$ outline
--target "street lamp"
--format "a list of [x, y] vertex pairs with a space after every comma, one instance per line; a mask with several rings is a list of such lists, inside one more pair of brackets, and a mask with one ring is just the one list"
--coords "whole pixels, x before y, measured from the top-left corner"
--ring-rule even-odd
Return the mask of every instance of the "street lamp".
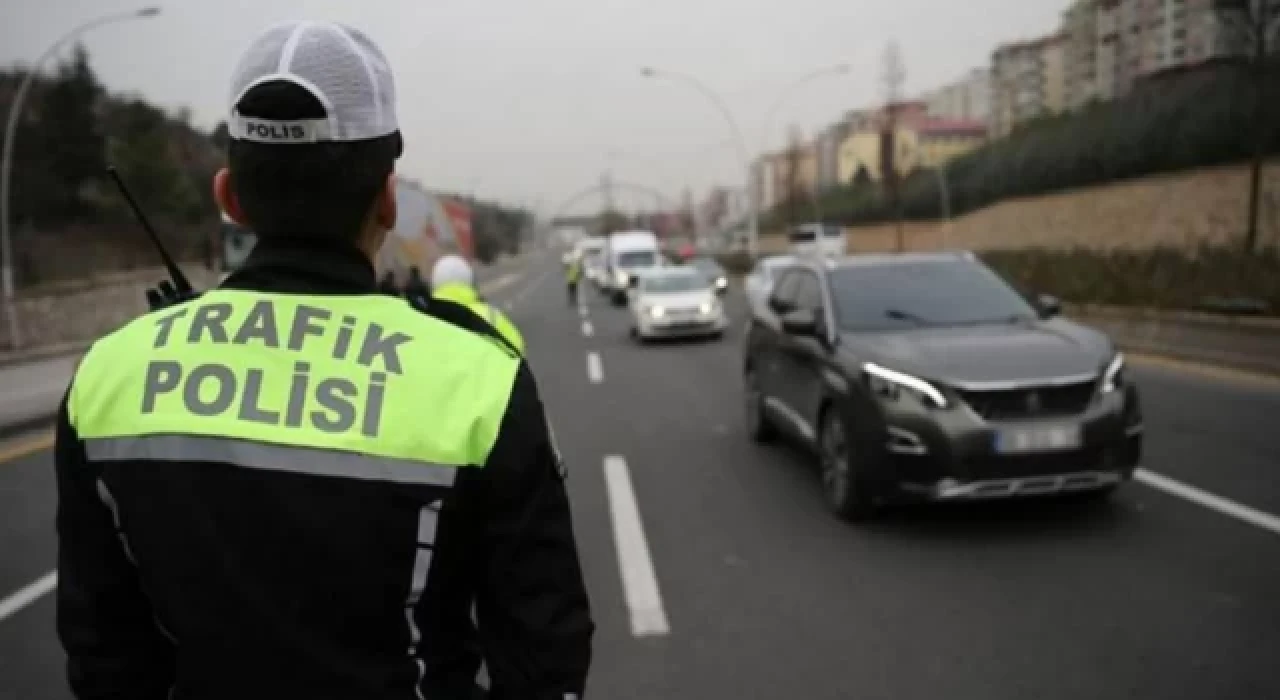
[[719, 111], [729, 127], [737, 144], [745, 181], [748, 204], [748, 245], [750, 255], [754, 257], [758, 251], [758, 224], [750, 157], [745, 139], [731, 111], [717, 94], [699, 80], [687, 74], [657, 69], [650, 67], [642, 67], [641, 76], [652, 78], [663, 78], [685, 83], [699, 93]]
[[779, 93], [779, 97], [766, 113], [762, 135], [761, 146], [763, 150], [768, 150], [768, 140], [772, 132], [773, 122], [777, 113], [801, 87], [822, 78], [847, 75], [853, 68], [848, 64], [838, 64], [813, 71], [795, 80]]
[[70, 30], [46, 49], [29, 69], [15, 94], [6, 123], [3, 147], [3, 154], [0, 158], [0, 259], [0, 287], [7, 316], [11, 343], [15, 349], [21, 345], [14, 303], [15, 290], [13, 257], [9, 210], [13, 151], [15, 134], [26, 96], [34, 79], [44, 64], [64, 46], [87, 31], [104, 25], [128, 20], [152, 18], [160, 14], [161, 9], [155, 5], [132, 11], [105, 15], [86, 22]]

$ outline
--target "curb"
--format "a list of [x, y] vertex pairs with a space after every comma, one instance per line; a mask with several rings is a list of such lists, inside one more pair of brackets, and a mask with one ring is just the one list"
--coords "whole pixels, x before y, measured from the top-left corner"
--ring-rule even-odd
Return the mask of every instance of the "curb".
[[56, 406], [47, 414], [22, 420], [16, 423], [5, 425], [0, 425], [0, 440], [7, 440], [45, 429], [54, 429], [57, 418], [58, 409]]
[[84, 353], [95, 341], [76, 341], [78, 342], [60, 344], [26, 351], [21, 351], [10, 353], [0, 353], [0, 368], [4, 368], [46, 360]]

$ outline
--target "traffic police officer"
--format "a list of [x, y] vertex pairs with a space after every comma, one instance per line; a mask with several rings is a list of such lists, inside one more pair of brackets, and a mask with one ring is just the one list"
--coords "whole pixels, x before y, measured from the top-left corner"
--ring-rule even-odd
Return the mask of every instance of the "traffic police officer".
[[574, 254], [568, 264], [565, 272], [569, 303], [571, 307], [577, 303], [577, 296], [578, 288], [583, 272], [582, 260], [580, 255]]
[[482, 335], [486, 328], [447, 301], [424, 310], [378, 292], [372, 260], [396, 217], [394, 162], [402, 151], [390, 70], [382, 53], [360, 32], [327, 22], [295, 22], [274, 27], [257, 38], [235, 70], [227, 165], [213, 185], [221, 208], [261, 237], [249, 260], [218, 289], [141, 317], [97, 342], [83, 358], [61, 407], [56, 442], [59, 542], [57, 621], [73, 693], [82, 700], [356, 698], [449, 700], [475, 697], [477, 668], [486, 663], [492, 698], [563, 700], [583, 694], [593, 631], [560, 464], [530, 369], [516, 354]]
[[432, 268], [431, 283], [434, 298], [452, 301], [465, 306], [488, 323], [523, 356], [525, 350], [524, 341], [518, 329], [505, 314], [479, 298], [478, 292], [474, 286], [474, 274], [472, 266], [461, 256], [449, 254], [441, 257]]

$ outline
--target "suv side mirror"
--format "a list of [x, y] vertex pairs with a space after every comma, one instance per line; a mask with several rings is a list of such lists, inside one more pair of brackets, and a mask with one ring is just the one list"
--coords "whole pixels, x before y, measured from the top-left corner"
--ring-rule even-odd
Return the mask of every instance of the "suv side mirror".
[[783, 314], [780, 320], [783, 328], [788, 334], [811, 336], [816, 335], [818, 326], [816, 313], [811, 309], [794, 309]]
[[639, 279], [638, 275], [633, 274], [628, 276], [628, 287], [631, 289], [636, 289], [639, 283]]
[[1049, 319], [1062, 314], [1062, 306], [1061, 302], [1057, 297], [1046, 294], [1039, 294], [1036, 299], [1036, 303], [1042, 318]]

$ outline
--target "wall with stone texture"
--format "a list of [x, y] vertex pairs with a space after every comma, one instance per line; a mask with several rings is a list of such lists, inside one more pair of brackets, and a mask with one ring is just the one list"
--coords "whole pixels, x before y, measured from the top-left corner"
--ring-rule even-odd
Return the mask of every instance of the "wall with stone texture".
[[[1167, 175], [1002, 202], [955, 219], [949, 226], [938, 222], [909, 222], [904, 225], [904, 239], [908, 250], [932, 250], [946, 247], [977, 250], [1029, 248], [1033, 247], [1146, 248], [1162, 245], [1194, 247], [1202, 243], [1220, 243], [1241, 238], [1246, 228], [1249, 169], [1245, 166], [1228, 166]], [[1263, 244], [1280, 245], [1280, 161], [1272, 161], [1264, 171], [1259, 240]], [[892, 251], [896, 246], [897, 227], [893, 223], [846, 228], [850, 252]], [[786, 243], [779, 237], [772, 237], [762, 248], [780, 250]]]

